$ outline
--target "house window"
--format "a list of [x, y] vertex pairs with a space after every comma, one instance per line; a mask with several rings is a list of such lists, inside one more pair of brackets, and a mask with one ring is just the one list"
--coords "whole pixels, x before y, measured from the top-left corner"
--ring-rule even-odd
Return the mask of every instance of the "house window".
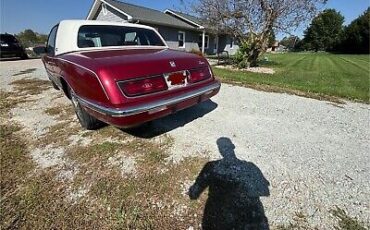
[[102, 9], [103, 15], [107, 15], [107, 7], [105, 3], [102, 4]]
[[233, 49], [234, 47], [234, 38], [231, 38], [230, 43], [230, 49]]
[[178, 34], [178, 47], [181, 48], [185, 48], [185, 32], [179, 31]]
[[[209, 47], [209, 35], [205, 35], [205, 49], [208, 49]], [[200, 50], [202, 47], [202, 35], [203, 34], [199, 35], [198, 43]]]

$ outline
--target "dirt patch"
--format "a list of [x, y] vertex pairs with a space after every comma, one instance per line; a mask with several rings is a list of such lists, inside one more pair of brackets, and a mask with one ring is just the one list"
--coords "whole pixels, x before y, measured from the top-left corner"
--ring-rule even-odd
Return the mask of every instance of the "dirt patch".
[[[362, 223], [356, 218], [350, 217], [344, 210], [339, 208], [340, 207], [336, 207], [336, 208], [331, 210], [331, 214], [338, 220], [338, 225], [334, 227], [337, 229], [348, 230], [366, 230], [364, 223]], [[370, 226], [368, 226], [368, 230], [369, 228]]]
[[66, 98], [57, 98], [52, 100], [53, 104], [57, 106], [46, 108], [43, 112], [50, 116], [57, 118], [61, 120], [73, 120], [75, 115], [75, 113], [72, 106]]
[[85, 184], [81, 186], [76, 188], [74, 187], [70, 187], [67, 191], [67, 193], [66, 202], [71, 203], [74, 205], [76, 204], [88, 194], [90, 190], [91, 185], [87, 184]]
[[88, 137], [83, 137], [82, 135], [76, 134], [72, 134], [67, 137], [67, 141], [68, 141], [70, 146], [87, 146], [91, 144], [92, 144], [93, 139], [92, 139]]
[[108, 162], [110, 166], [117, 167], [120, 169], [122, 178], [123, 177], [130, 176], [136, 177], [135, 176], [137, 172], [136, 171], [135, 165], [136, 167], [136, 161], [134, 157], [130, 156], [125, 156], [122, 154], [116, 154], [115, 156], [108, 158]]
[[62, 111], [63, 110], [59, 107], [52, 107], [50, 108], [49, 108], [43, 111], [45, 112], [45, 113], [51, 116], [55, 116], [59, 115]]
[[40, 95], [45, 91], [47, 91], [50, 87], [49, 82], [47, 81], [35, 79], [20, 79], [22, 80], [17, 80], [11, 83], [15, 86], [16, 92], [10, 92], [2, 93], [2, 103], [4, 107], [10, 110], [12, 120], [21, 124], [27, 128], [30, 133], [34, 133], [36, 137], [43, 135], [47, 131], [48, 127], [58, 122], [50, 116], [45, 116], [42, 112], [44, 106], [50, 104], [50, 98], [46, 95]]
[[37, 79], [23, 78], [25, 79], [16, 80], [11, 83], [11, 85], [13, 85], [20, 95], [36, 95], [41, 93], [45, 90], [51, 88], [51, 86], [50, 81]]
[[20, 126], [12, 124], [0, 124], [0, 148], [1, 168], [0, 166], [1, 175], [0, 173], [1, 179], [0, 181], [1, 185], [1, 199], [2, 201], [6, 200], [6, 197], [14, 192], [19, 189], [19, 185], [23, 183], [29, 175], [28, 173], [35, 167], [35, 165], [32, 160], [27, 154], [26, 147], [26, 142], [17, 132], [22, 129]]
[[3, 91], [0, 91], [0, 112], [1, 118], [7, 117], [9, 116], [8, 113], [12, 110], [10, 109], [16, 108], [20, 104], [25, 104], [30, 103], [34, 101], [34, 99], [26, 97], [27, 96], [18, 96], [17, 94]]
[[20, 108], [18, 107], [11, 110], [12, 116], [12, 120], [23, 124], [26, 128], [28, 132], [30, 132], [34, 133], [35, 137], [39, 137], [47, 133], [48, 130], [50, 126], [57, 123], [57, 120], [49, 116], [46, 116], [41, 113], [41, 114], [36, 115], [35, 112], [26, 107], [22, 107]]
[[45, 148], [41, 149], [37, 148], [32, 150], [33, 151], [29, 154], [31, 155], [33, 159], [41, 169], [45, 169], [47, 168], [65, 164], [64, 157], [64, 149], [62, 148], [53, 148], [53, 146], [46, 146]]
[[11, 92], [5, 93], [6, 99], [11, 99], [12, 103], [16, 100], [16, 106], [12, 106], [10, 110], [12, 118], [11, 119], [25, 126], [28, 132], [32, 133], [35, 138], [41, 138], [47, 133], [50, 128], [59, 124], [59, 118], [67, 119], [68, 117], [71, 121], [74, 112], [67, 99], [58, 97], [54, 98], [50, 95], [56, 91], [50, 89], [50, 82], [45, 80], [24, 78], [26, 79], [15, 80], [11, 83], [15, 88], [15, 92], [9, 93]]

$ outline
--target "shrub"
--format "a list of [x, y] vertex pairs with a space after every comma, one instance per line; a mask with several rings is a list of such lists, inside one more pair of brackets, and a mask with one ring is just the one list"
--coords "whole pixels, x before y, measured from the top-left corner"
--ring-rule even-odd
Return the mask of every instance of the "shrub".
[[241, 42], [239, 46], [239, 48], [235, 55], [234, 54], [233, 60], [233, 64], [239, 68], [240, 69], [249, 67], [249, 64], [247, 60], [248, 60], [248, 56], [250, 51], [250, 45], [246, 42]]

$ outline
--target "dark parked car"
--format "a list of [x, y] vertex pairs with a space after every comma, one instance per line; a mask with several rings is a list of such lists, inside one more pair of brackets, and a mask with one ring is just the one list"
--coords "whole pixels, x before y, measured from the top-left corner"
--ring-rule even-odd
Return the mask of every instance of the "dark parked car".
[[27, 57], [27, 55], [24, 48], [23, 47], [13, 35], [7, 34], [0, 34], [0, 58], [9, 58], [18, 57], [22, 59], [26, 59]]

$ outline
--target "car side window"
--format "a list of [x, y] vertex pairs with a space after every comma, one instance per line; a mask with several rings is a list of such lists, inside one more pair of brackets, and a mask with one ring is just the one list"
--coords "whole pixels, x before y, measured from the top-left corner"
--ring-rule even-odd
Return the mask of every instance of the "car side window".
[[52, 56], [54, 56], [55, 52], [55, 45], [56, 35], [58, 27], [59, 26], [54, 26], [56, 27], [53, 27], [49, 35], [47, 43], [47, 55]]

